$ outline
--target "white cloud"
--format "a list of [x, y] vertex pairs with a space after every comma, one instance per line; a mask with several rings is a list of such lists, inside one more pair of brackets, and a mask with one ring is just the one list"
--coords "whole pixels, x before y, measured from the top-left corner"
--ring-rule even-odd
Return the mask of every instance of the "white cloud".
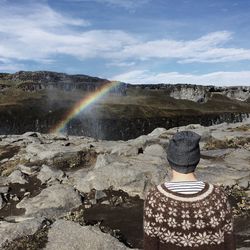
[[76, 26], [80, 28], [90, 25], [88, 21], [81, 19], [66, 17], [56, 12], [46, 5], [34, 5], [26, 7], [8, 8], [6, 6], [0, 9], [1, 22], [0, 23], [0, 57], [4, 60], [32, 60], [42, 62], [50, 60], [57, 54], [71, 55], [80, 59], [84, 59], [98, 57], [110, 57], [114, 51], [119, 50], [126, 45], [133, 43], [135, 39], [125, 32], [117, 30], [93, 30], [82, 32], [77, 31], [71, 26]]
[[239, 85], [246, 85], [250, 86], [250, 71], [228, 72], [220, 71], [222, 72], [216, 72], [205, 74], [184, 74], [176, 72], [153, 73], [149, 71], [143, 70], [136, 70], [117, 75], [112, 77], [112, 79], [134, 84], [146, 84], [169, 83], [173, 84], [180, 83], [186, 83], [204, 85], [228, 86]]
[[131, 67], [136, 65], [136, 62], [132, 61], [124, 61], [122, 62], [118, 61], [114, 61], [110, 63], [107, 63], [107, 66], [123, 67]]
[[[208, 63], [250, 60], [250, 49], [229, 47], [228, 44], [233, 38], [233, 34], [227, 31], [220, 31], [207, 34], [199, 38], [191, 40], [158, 39], [144, 40], [135, 34], [131, 34], [121, 30], [99, 30], [91, 29], [90, 22], [86, 20], [68, 16], [57, 12], [44, 3], [40, 4], [19, 5], [15, 6], [6, 3], [1, 6], [0, 13], [1, 18], [0, 25], [0, 60], [7, 66], [18, 61], [23, 61], [28, 60], [43, 63], [53, 62], [55, 55], [69, 55], [81, 60], [85, 60], [91, 58], [103, 58], [108, 60], [110, 65], [119, 67], [128, 66], [132, 66], [136, 61], [165, 59], [166, 60], [173, 59], [180, 63], [203, 62]], [[104, 0], [109, 2], [118, 4], [122, 2], [127, 4], [137, 2], [130, 0], [120, 1], [108, 0]]]
[[151, 0], [74, 0], [72, 1], [83, 2], [93, 2], [93, 1], [98, 3], [111, 5], [112, 6], [116, 6], [124, 8], [129, 10], [133, 10], [138, 7], [145, 4], [146, 3], [150, 1]]
[[222, 45], [232, 39], [232, 33], [225, 31], [220, 31], [218, 32], [210, 33], [195, 40], [181, 41], [165, 39], [149, 41], [145, 42], [141, 42], [137, 44], [125, 47], [120, 54], [123, 58], [137, 58], [141, 60], [155, 59], [177, 59], [180, 63], [201, 62], [211, 63], [218, 62], [238, 61], [243, 60], [250, 60], [250, 50], [241, 48], [223, 48]]
[[21, 69], [24, 70], [25, 68], [26, 67], [22, 64], [17, 64], [12, 63], [8, 64], [5, 64], [1, 65], [0, 63], [0, 72], [18, 71]]

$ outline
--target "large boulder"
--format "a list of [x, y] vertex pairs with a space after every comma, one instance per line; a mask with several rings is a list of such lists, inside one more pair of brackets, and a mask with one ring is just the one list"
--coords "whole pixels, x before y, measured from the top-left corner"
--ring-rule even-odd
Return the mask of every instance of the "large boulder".
[[130, 194], [131, 195], [138, 195], [143, 197], [150, 187], [157, 184], [163, 180], [167, 173], [166, 160], [160, 157], [156, 157], [149, 154], [140, 154], [135, 157], [114, 156], [106, 154], [107, 155], [99, 155], [96, 163], [95, 167], [82, 178], [77, 178], [77, 174], [74, 181], [77, 189], [83, 192], [89, 192], [93, 188], [100, 190], [106, 189], [112, 186], [115, 189], [121, 189]]
[[225, 161], [227, 165], [239, 171], [246, 171], [250, 172], [250, 167], [249, 169], [250, 163], [250, 151], [245, 149], [237, 149], [230, 154], [225, 157]]
[[102, 233], [99, 228], [91, 226], [80, 226], [79, 224], [69, 221], [61, 220], [57, 220], [52, 226], [48, 233], [48, 242], [45, 250], [74, 250], [79, 249], [90, 250], [125, 250], [129, 249], [115, 238], [108, 234]]
[[17, 204], [17, 208], [25, 208], [25, 216], [45, 216], [48, 218], [52, 218], [63, 215], [67, 212], [69, 212], [72, 208], [77, 207], [81, 204], [81, 198], [79, 194], [75, 191], [73, 187], [67, 185], [57, 184], [42, 190], [40, 194], [32, 198], [25, 198]]
[[152, 144], [154, 145], [147, 146], [144, 151], [144, 154], [155, 157], [160, 157], [158, 158], [166, 159], [166, 149], [164, 149], [161, 145], [157, 144]]
[[2, 209], [5, 205], [6, 203], [3, 198], [1, 192], [0, 195], [0, 209]]
[[57, 169], [50, 167], [46, 165], [43, 165], [40, 171], [37, 176], [37, 177], [41, 182], [43, 184], [48, 183], [50, 184], [60, 182], [64, 180], [65, 174], [62, 170]]
[[9, 182], [14, 183], [24, 184], [28, 182], [26, 179], [24, 174], [19, 170], [16, 170], [12, 172], [8, 177]]

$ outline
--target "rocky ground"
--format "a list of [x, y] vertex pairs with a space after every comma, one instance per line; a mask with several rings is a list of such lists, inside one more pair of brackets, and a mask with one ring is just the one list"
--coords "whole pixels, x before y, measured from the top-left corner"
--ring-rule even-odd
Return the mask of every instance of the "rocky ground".
[[169, 167], [167, 163], [165, 149], [168, 145], [169, 139], [177, 130], [191, 130], [199, 133], [202, 137], [200, 145], [202, 157], [197, 172], [198, 178], [212, 183], [224, 185], [232, 203], [235, 219], [234, 223], [237, 241], [237, 249], [242, 250], [250, 249], [250, 153], [250, 119], [241, 123], [229, 124], [225, 123], [208, 127], [193, 125], [166, 130], [161, 128], [156, 129], [150, 134], [127, 141], [103, 141], [85, 137], [53, 135], [30, 132], [20, 135], [0, 136], [0, 248], [5, 250], [22, 249], [87, 249], [117, 249], [142, 248], [142, 222], [143, 200], [149, 188], [169, 178]]

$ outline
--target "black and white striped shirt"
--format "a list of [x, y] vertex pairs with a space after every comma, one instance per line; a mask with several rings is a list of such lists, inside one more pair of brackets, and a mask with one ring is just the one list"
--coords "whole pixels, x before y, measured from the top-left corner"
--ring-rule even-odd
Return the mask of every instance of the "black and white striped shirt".
[[201, 181], [181, 181], [179, 182], [166, 182], [165, 185], [168, 189], [174, 192], [176, 192], [184, 194], [193, 194], [197, 193], [202, 190], [205, 186], [205, 183]]

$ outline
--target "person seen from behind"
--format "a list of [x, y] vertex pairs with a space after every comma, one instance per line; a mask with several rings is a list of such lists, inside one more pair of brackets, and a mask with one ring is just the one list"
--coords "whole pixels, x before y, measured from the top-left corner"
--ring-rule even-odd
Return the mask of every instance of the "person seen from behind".
[[232, 211], [227, 196], [221, 187], [202, 181], [197, 180], [194, 172], [200, 160], [200, 148], [199, 146], [200, 136], [194, 132], [188, 131], [182, 131], [176, 133], [170, 141], [167, 152], [167, 158], [172, 170], [172, 178], [170, 182], [166, 182], [152, 189], [147, 195], [144, 206], [144, 250], [180, 250], [184, 249], [205, 250], [236, 250], [233, 230]]

